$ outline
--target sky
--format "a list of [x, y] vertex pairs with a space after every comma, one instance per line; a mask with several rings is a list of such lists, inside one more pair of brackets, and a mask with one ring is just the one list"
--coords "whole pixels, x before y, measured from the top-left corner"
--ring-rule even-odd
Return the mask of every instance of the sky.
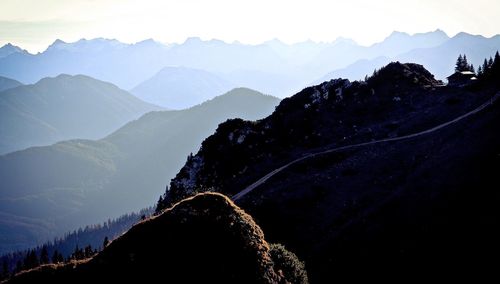
[[395, 30], [409, 33], [426, 32], [441, 29], [451, 36], [462, 31], [489, 37], [499, 33], [500, 21], [500, 1], [482, 0], [418, 0], [350, 0], [346, 1], [326, 0], [309, 0], [305, 1], [285, 0], [115, 0], [0, 0], [0, 46], [9, 42], [33, 52], [41, 52], [56, 39], [72, 42], [82, 38], [93, 38], [100, 37], [117, 39], [124, 42], [131, 43], [150, 38], [166, 43], [183, 42], [186, 38], [196, 36], [206, 40], [215, 38], [230, 42], [237, 41], [250, 44], [255, 44], [275, 38], [290, 43], [308, 40], [330, 42], [339, 37], [350, 38], [361, 44], [366, 45], [381, 41]]

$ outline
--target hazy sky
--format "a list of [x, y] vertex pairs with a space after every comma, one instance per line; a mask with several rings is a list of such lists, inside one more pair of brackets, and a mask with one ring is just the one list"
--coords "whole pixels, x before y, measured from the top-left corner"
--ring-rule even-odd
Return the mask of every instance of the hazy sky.
[[305, 1], [283, 0], [114, 0], [0, 0], [0, 45], [11, 42], [31, 51], [42, 51], [57, 38], [67, 41], [97, 37], [114, 38], [126, 42], [134, 42], [149, 38], [153, 38], [162, 42], [181, 42], [191, 36], [198, 36], [204, 39], [218, 38], [230, 42], [237, 40], [244, 43], [258, 43], [275, 37], [289, 43], [310, 39], [317, 41], [331, 41], [340, 36], [351, 38], [364, 45], [379, 41], [395, 30], [411, 33], [431, 31], [440, 28], [452, 36], [461, 31], [489, 36], [499, 33], [500, 21], [500, 1], [482, 0], [416, 0], [347, 0], [343, 1], [327, 0], [309, 0]]

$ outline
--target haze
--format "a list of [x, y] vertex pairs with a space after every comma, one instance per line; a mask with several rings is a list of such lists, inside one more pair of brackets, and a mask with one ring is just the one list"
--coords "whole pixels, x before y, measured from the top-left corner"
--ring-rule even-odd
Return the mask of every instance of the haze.
[[196, 0], [168, 1], [152, 0], [148, 1], [122, 0], [49, 0], [45, 1], [31, 0], [2, 0], [0, 12], [0, 45], [10, 42], [34, 52], [42, 51], [57, 38], [67, 41], [97, 37], [114, 38], [126, 42], [136, 42], [150, 37], [163, 42], [183, 42], [187, 37], [198, 36], [204, 39], [217, 38], [228, 42], [257, 43], [274, 38], [278, 38], [288, 43], [310, 40], [329, 42], [340, 36], [351, 38], [361, 44], [367, 45], [381, 40], [394, 29], [411, 33], [423, 32], [440, 28], [450, 36], [462, 31], [487, 36], [495, 35], [495, 28], [499, 26], [500, 20], [497, 16], [500, 9], [500, 2], [481, 0], [473, 2], [463, 0], [449, 1], [406, 1], [394, 0], [374, 1], [364, 0], [342, 1], [326, 1], [320, 0], [300, 1], [288, 0], [266, 1], [262, 0], [244, 1], [224, 0], [206, 1]]

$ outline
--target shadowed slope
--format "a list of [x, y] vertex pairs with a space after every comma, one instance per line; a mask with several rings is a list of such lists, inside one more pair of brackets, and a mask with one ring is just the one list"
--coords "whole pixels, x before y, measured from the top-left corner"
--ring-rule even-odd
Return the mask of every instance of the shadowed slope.
[[[284, 261], [280, 262], [280, 270], [275, 270], [269, 246], [265, 240], [263, 232], [255, 223], [252, 218], [223, 195], [211, 193], [206, 193], [181, 201], [158, 216], [139, 223], [124, 235], [114, 241], [100, 253], [93, 258], [78, 264], [70, 264], [62, 266], [46, 266], [20, 274], [7, 283], [29, 283], [37, 282], [50, 283], [89, 282], [96, 279], [114, 281], [150, 281], [160, 279], [170, 283], [286, 283], [284, 275], [291, 275], [283, 265]], [[281, 253], [281, 258], [287, 257], [287, 253]]]

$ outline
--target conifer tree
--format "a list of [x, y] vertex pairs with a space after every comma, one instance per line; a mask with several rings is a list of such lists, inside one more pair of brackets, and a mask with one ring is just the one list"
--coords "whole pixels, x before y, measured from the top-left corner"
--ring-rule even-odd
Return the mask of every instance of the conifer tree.
[[23, 264], [21, 260], [19, 260], [16, 262], [16, 266], [15, 271], [16, 273], [22, 271], [24, 269]]
[[40, 258], [40, 264], [48, 264], [49, 262], [49, 258], [48, 251], [46, 246], [43, 246], [41, 251]]
[[460, 54], [458, 58], [457, 59], [456, 63], [455, 72], [460, 72], [463, 70], [461, 70], [463, 63], [463, 58], [461, 54]]
[[103, 242], [103, 249], [109, 244], [109, 240], [107, 236], [106, 236]]
[[469, 66], [466, 55], [464, 53], [463, 57], [463, 61], [461, 66], [461, 70], [459, 71], [469, 71]]
[[39, 266], [39, 260], [35, 250], [34, 249], [29, 251], [28, 252], [24, 260], [24, 264], [23, 268], [26, 269], [30, 269]]
[[56, 250], [55, 249], [51, 259], [52, 263], [57, 264], [58, 262], [58, 251]]
[[0, 279], [6, 279], [9, 275], [9, 266], [7, 260], [4, 260], [2, 264], [2, 273], [0, 275]]
[[487, 59], [484, 59], [483, 68], [482, 67], [483, 71], [483, 74], [487, 74], [488, 70], [488, 63]]
[[498, 51], [497, 51], [494, 57], [494, 58], [493, 62], [492, 67], [495, 71], [496, 72], [498, 72], [500, 69], [500, 55]]

